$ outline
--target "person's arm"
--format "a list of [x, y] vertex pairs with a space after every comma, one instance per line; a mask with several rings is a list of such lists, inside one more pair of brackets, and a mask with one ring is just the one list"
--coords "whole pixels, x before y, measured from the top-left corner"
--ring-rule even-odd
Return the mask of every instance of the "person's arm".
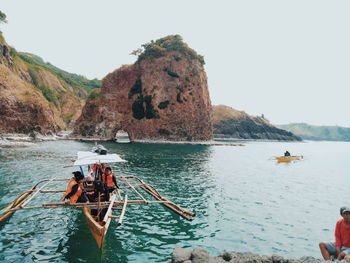
[[342, 245], [341, 236], [341, 221], [339, 221], [336, 223], [335, 236], [335, 244], [338, 257], [339, 255], [341, 251], [341, 249], [340, 251]]
[[118, 188], [119, 188], [117, 184], [116, 178], [114, 174], [113, 173], [112, 178], [114, 183], [117, 189]]
[[71, 197], [77, 192], [79, 185], [77, 184], [75, 184], [72, 188], [71, 192], [65, 196], [65, 199], [69, 199]]

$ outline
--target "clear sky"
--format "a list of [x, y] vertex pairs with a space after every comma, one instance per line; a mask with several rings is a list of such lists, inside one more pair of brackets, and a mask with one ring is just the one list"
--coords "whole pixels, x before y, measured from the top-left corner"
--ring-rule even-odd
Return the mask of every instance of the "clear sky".
[[263, 115], [274, 124], [284, 124], [294, 122], [304, 122], [317, 125], [337, 125], [350, 127], [350, 14], [350, 1], [296, 0], [287, 1], [281, 0], [243, 0], [239, 1], [229, 0], [178, 0], [174, 1], [162, 0], [99, 0], [1, 0], [0, 9], [7, 15], [8, 23], [0, 26], [8, 43], [18, 50], [33, 53], [40, 56], [46, 61], [64, 70], [91, 78], [102, 78], [122, 65], [134, 63], [137, 57], [128, 54], [143, 44], [170, 34], [180, 34], [188, 45], [205, 57], [209, 89], [213, 105], [224, 104], [253, 115]]

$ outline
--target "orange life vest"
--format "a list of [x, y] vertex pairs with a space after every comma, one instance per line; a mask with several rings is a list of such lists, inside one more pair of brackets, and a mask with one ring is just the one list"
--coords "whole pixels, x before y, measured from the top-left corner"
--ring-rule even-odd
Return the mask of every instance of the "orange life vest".
[[106, 185], [108, 187], [115, 187], [115, 185], [113, 181], [113, 173], [109, 175], [103, 175], [102, 180], [103, 178], [103, 181]]
[[[76, 203], [78, 199], [82, 193], [82, 190], [80, 186], [78, 186], [78, 189], [75, 194], [70, 197], [70, 203]], [[68, 184], [67, 189], [65, 195], [66, 196], [71, 192], [73, 187], [77, 184], [78, 184], [74, 178], [71, 178]]]

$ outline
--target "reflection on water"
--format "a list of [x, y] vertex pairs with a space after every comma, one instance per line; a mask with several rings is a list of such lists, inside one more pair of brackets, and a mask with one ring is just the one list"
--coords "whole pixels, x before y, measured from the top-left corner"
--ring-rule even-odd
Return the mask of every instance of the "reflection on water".
[[[165, 262], [176, 245], [184, 247], [202, 247], [214, 254], [227, 250], [244, 252], [249, 251], [270, 255], [274, 253], [293, 258], [305, 255], [320, 257], [317, 245], [320, 240], [333, 240], [333, 226], [338, 218], [338, 209], [347, 201], [350, 143], [322, 142], [293, 143], [259, 142], [247, 142], [245, 147], [214, 146], [168, 145], [103, 143], [106, 148], [121, 155], [128, 163], [113, 165], [113, 170], [119, 175], [134, 175], [153, 185], [159, 192], [181, 206], [198, 213], [193, 222], [188, 222], [158, 204], [128, 206], [123, 225], [119, 226], [113, 219], [102, 252], [98, 249], [80, 210], [62, 208], [18, 211], [4, 223], [0, 224], [0, 262]], [[63, 166], [71, 165], [77, 151], [91, 149], [93, 143], [61, 141], [40, 143], [37, 147], [0, 150], [0, 209], [4, 207], [22, 192], [30, 188], [35, 182], [48, 177], [69, 177], [76, 168]], [[296, 163], [278, 164], [271, 157], [282, 154], [286, 150], [297, 155], [303, 155], [304, 159]], [[61, 194], [46, 194], [44, 202], [57, 202]], [[52, 188], [64, 188], [65, 184], [55, 183]]]

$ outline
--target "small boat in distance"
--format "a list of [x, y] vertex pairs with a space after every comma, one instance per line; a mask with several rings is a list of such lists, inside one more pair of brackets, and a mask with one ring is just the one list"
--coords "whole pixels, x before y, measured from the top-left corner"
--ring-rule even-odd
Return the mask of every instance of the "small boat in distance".
[[276, 157], [274, 158], [278, 161], [277, 162], [281, 163], [279, 162], [289, 162], [303, 159], [303, 156], [278, 156], [280, 157]]

